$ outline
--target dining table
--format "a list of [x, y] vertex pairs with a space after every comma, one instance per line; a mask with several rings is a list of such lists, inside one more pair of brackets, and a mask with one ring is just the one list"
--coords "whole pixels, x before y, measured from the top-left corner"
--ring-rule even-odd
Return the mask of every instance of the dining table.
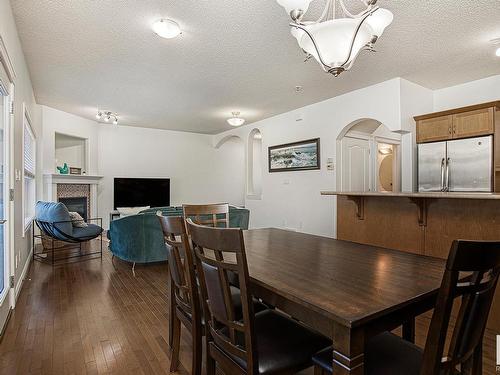
[[331, 338], [333, 345], [333, 373], [337, 375], [364, 375], [364, 344], [372, 337], [384, 331], [390, 331], [402, 325], [403, 338], [413, 342], [415, 337], [415, 317], [434, 308], [445, 267], [445, 260], [374, 246], [366, 245], [309, 234], [273, 228], [247, 230], [243, 232], [252, 294], [310, 327]]

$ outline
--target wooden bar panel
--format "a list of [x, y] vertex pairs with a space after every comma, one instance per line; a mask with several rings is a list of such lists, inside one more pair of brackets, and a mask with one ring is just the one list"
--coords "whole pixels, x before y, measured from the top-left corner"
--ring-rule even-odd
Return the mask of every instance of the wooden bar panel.
[[409, 198], [364, 197], [364, 220], [359, 220], [357, 215], [358, 211], [356, 203], [343, 196], [337, 196], [337, 238], [354, 242], [401, 250], [418, 254], [424, 254], [424, 232], [418, 221], [419, 215], [419, 208]]

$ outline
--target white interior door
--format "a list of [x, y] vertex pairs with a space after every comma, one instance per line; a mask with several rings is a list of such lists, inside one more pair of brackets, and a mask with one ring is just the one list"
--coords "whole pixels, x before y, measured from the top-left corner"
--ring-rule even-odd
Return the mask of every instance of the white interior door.
[[11, 272], [8, 243], [9, 229], [8, 213], [9, 205], [9, 184], [8, 163], [9, 159], [8, 155], [8, 146], [10, 119], [11, 117], [9, 109], [10, 101], [9, 91], [10, 87], [10, 81], [2, 65], [0, 63], [0, 331], [7, 319], [11, 305], [9, 295], [10, 292], [9, 279]]
[[354, 191], [359, 192], [366, 191], [370, 191], [370, 144], [369, 140], [347, 137], [342, 138], [342, 191]]

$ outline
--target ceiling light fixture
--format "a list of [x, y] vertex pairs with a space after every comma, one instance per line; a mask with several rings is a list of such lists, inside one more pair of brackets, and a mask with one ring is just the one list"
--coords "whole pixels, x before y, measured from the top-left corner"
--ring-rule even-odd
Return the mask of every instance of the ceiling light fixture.
[[[296, 38], [300, 48], [305, 52], [307, 61], [314, 57], [325, 71], [336, 76], [351, 68], [354, 62], [361, 51], [374, 51], [374, 45], [383, 33], [386, 27], [392, 23], [393, 15], [390, 11], [376, 6], [377, 0], [361, 0], [366, 7], [364, 11], [357, 14], [350, 13], [345, 4], [345, 0], [327, 0], [324, 10], [319, 19], [315, 21], [304, 21], [303, 18], [313, 0], [276, 0], [279, 4], [283, 6], [292, 19], [290, 23], [292, 35]], [[340, 5], [344, 18], [336, 18], [336, 4]]]
[[159, 36], [163, 38], [170, 39], [174, 38], [181, 34], [181, 30], [179, 24], [173, 20], [167, 19], [161, 19], [156, 21], [152, 24], [152, 28], [155, 33]]
[[500, 47], [496, 49], [496, 53], [495, 53], [497, 57], [500, 57]]
[[96, 115], [96, 119], [99, 120], [103, 119], [106, 122], [113, 120], [112, 123], [115, 125], [119, 124], [118, 123], [118, 114], [110, 111], [102, 110], [98, 110], [98, 112]]
[[231, 113], [233, 117], [227, 119], [228, 124], [235, 127], [243, 125], [245, 123], [245, 119], [241, 118], [240, 116], [240, 112], [236, 111]]

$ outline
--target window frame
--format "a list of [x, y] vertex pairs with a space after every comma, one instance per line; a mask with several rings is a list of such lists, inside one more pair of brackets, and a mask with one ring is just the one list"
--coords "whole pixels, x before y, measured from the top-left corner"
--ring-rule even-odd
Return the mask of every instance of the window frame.
[[[26, 232], [30, 229], [34, 219], [34, 213], [29, 217], [27, 217], [26, 196], [27, 193], [26, 188], [26, 179], [29, 178], [33, 180], [34, 186], [34, 200], [32, 203], [34, 206], [36, 203], [37, 165], [37, 138], [36, 134], [33, 129], [32, 120], [31, 116], [27, 107], [23, 101], [23, 120], [22, 153], [23, 159], [22, 166], [22, 201], [23, 223], [24, 229], [23, 233], [23, 237], [25, 236]], [[27, 129], [33, 139], [33, 146], [34, 167], [35, 171], [33, 177], [26, 176], [25, 155], [25, 129]]]

